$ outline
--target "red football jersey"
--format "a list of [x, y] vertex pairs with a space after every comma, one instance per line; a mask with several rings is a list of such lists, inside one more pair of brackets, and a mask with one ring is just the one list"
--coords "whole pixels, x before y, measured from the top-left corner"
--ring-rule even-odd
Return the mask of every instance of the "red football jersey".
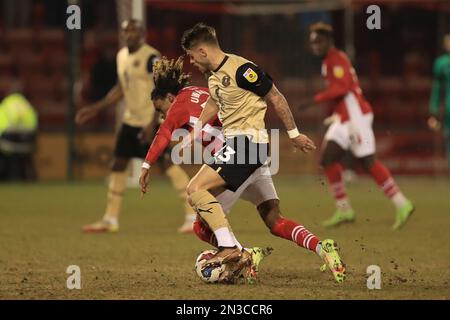
[[[173, 132], [177, 129], [182, 128], [191, 131], [198, 120], [201, 113], [209, 97], [208, 89], [201, 87], [192, 86], [181, 89], [176, 98], [167, 112], [165, 120], [160, 126], [148, 151], [145, 160], [153, 165], [170, 143]], [[216, 144], [215, 148], [223, 145], [223, 137], [221, 131], [222, 126], [217, 115], [202, 128], [202, 142], [205, 147], [211, 143]]]
[[322, 65], [322, 75], [327, 81], [327, 88], [314, 96], [314, 100], [318, 103], [325, 102], [331, 102], [334, 112], [339, 114], [342, 122], [348, 121], [352, 114], [359, 113], [364, 114], [373, 112], [371, 106], [365, 99], [362, 93], [356, 73], [347, 56], [345, 53], [333, 47], [329, 50], [327, 55], [324, 59]]

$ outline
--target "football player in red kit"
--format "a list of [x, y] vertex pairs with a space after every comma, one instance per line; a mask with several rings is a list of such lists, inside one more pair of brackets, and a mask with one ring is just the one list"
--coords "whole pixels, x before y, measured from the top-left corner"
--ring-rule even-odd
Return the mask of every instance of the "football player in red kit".
[[321, 164], [324, 168], [329, 185], [336, 201], [337, 210], [331, 218], [324, 222], [324, 226], [330, 227], [345, 222], [352, 222], [355, 218], [355, 213], [347, 196], [342, 174], [343, 170], [342, 159], [347, 151], [351, 152], [358, 160], [362, 166], [373, 178], [383, 191], [386, 196], [391, 199], [396, 208], [396, 215], [393, 230], [399, 229], [407, 220], [414, 210], [413, 204], [403, 195], [389, 171], [375, 156], [376, 147], [374, 133], [372, 128], [373, 114], [370, 104], [365, 100], [354, 69], [345, 53], [335, 47], [333, 41], [333, 31], [332, 26], [319, 22], [310, 26], [309, 40], [313, 54], [322, 58], [322, 76], [326, 79], [327, 88], [314, 96], [314, 103], [330, 103], [333, 107], [335, 119], [330, 125], [325, 135], [321, 160]]
[[[190, 76], [182, 72], [183, 56], [174, 61], [164, 57], [154, 65], [155, 88], [151, 94], [151, 98], [157, 111], [164, 117], [164, 121], [160, 126], [148, 151], [143, 164], [139, 181], [142, 195], [146, 193], [149, 181], [149, 170], [164, 153], [171, 141], [174, 131], [180, 129], [192, 130], [201, 113], [209, 95], [208, 88], [193, 86], [188, 86]], [[243, 253], [242, 258], [237, 263], [228, 264], [221, 276], [219, 282], [234, 282], [244, 267], [248, 266], [245, 272], [245, 277], [250, 284], [255, 282], [261, 261], [269, 254], [271, 250], [258, 247], [244, 249], [232, 233], [235, 243]], [[208, 149], [210, 155], [222, 148], [224, 141], [221, 129], [221, 124], [218, 118], [214, 117], [203, 127], [199, 141]], [[197, 217], [193, 229], [197, 236], [202, 240], [217, 247], [217, 241], [214, 235], [207, 225]], [[220, 202], [227, 204], [222, 206], [228, 211], [242, 192], [231, 195], [231, 192], [222, 192]]]

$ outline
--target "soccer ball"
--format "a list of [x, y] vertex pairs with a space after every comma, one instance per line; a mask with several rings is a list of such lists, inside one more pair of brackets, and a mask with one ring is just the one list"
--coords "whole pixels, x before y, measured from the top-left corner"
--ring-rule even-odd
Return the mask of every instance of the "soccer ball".
[[223, 264], [219, 266], [215, 266], [205, 267], [205, 265], [209, 259], [211, 259], [217, 252], [217, 250], [206, 250], [202, 252], [197, 258], [195, 264], [195, 270], [197, 274], [204, 282], [209, 283], [217, 283], [220, 277], [225, 270], [226, 266]]

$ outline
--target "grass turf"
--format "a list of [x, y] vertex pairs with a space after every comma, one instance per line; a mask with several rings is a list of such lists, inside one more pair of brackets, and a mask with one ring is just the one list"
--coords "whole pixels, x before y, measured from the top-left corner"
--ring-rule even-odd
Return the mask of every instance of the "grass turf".
[[[325, 229], [319, 224], [333, 213], [334, 206], [326, 185], [318, 177], [276, 178], [275, 182], [284, 215], [301, 223], [321, 238], [334, 238], [340, 246], [348, 271], [347, 281], [342, 284], [335, 283], [330, 272], [322, 273], [318, 270], [322, 262], [313, 253], [270, 234], [251, 204], [239, 200], [230, 216], [233, 230], [242, 243], [248, 246], [272, 246], [275, 250], [262, 264], [259, 283], [255, 285], [208, 285], [201, 282], [193, 271], [193, 264], [198, 253], [210, 247], [191, 234], [177, 234], [176, 230], [183, 220], [182, 206], [167, 180], [153, 180], [149, 195], [140, 201], [138, 189], [129, 189], [125, 196], [119, 233], [86, 235], [80, 232], [81, 225], [100, 219], [104, 210], [107, 188], [101, 183], [2, 184], [0, 188], [0, 299], [426, 299], [450, 299], [450, 251], [447, 246], [450, 239], [450, 181], [413, 178], [397, 180], [405, 194], [413, 200], [417, 210], [403, 230], [394, 233], [390, 228], [394, 220], [394, 208], [372, 181], [361, 179], [349, 185], [349, 193], [357, 215], [357, 222], [332, 229]], [[82, 290], [67, 290], [66, 285], [66, 267], [77, 264], [81, 269]], [[370, 265], [379, 265], [382, 272], [381, 290], [368, 290], [366, 268]]]

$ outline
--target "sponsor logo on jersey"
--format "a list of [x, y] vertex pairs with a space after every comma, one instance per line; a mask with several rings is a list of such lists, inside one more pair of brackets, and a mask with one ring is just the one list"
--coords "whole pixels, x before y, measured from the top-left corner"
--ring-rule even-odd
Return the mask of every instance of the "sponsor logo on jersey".
[[139, 67], [140, 63], [140, 60], [136, 60], [133, 62], [133, 66], [135, 67]]
[[253, 83], [258, 80], [258, 76], [254, 70], [250, 68], [249, 67], [243, 75], [249, 82]]
[[336, 78], [342, 78], [344, 75], [344, 71], [343, 67], [339, 66], [335, 66], [333, 69], [333, 73]]

